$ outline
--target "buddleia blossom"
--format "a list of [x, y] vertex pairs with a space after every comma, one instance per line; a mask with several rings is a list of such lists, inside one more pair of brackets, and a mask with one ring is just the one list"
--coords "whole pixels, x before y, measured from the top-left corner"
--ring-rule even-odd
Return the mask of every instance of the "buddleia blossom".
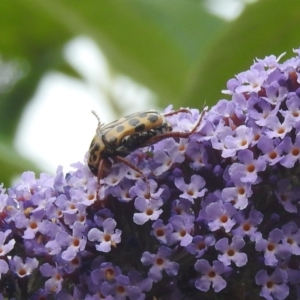
[[208, 249], [209, 246], [213, 246], [215, 243], [215, 237], [211, 234], [204, 236], [194, 236], [193, 241], [189, 244], [186, 246], [186, 250], [190, 252], [191, 254], [195, 255], [196, 258], [198, 258], [204, 255], [204, 254]]
[[[212, 107], [199, 110], [187, 108], [166, 118], [173, 130], [162, 137], [159, 130], [150, 132], [159, 140], [156, 144], [133, 150], [124, 158], [129, 164], [111, 162], [111, 167], [105, 166], [100, 184], [87, 165], [86, 158], [72, 165], [74, 171], [66, 172], [59, 166], [55, 175], [41, 174], [37, 176], [31, 171], [23, 172], [19, 182], [9, 189], [0, 186], [0, 299], [72, 299], [99, 300], [127, 299], [132, 300], [159, 299], [213, 300], [218, 299], [298, 299], [300, 288], [300, 238], [299, 215], [300, 167], [300, 49], [296, 49], [294, 57], [282, 62], [283, 55], [256, 59], [251, 67], [228, 81], [225, 96]], [[164, 112], [172, 112], [171, 105]], [[180, 133], [188, 133], [184, 139]], [[199, 107], [203, 104], [200, 96]]]
[[172, 253], [171, 249], [164, 246], [161, 246], [158, 250], [157, 254], [152, 254], [148, 252], [147, 251], [143, 253], [141, 260], [144, 265], [149, 265], [151, 266], [148, 274], [151, 279], [156, 282], [157, 281], [161, 280], [162, 276], [162, 271], [165, 271], [168, 275], [172, 276], [177, 274], [179, 267], [178, 263], [170, 261], [169, 257]]
[[120, 238], [121, 234], [122, 231], [117, 229], [115, 231], [116, 223], [114, 219], [108, 218], [103, 223], [102, 228], [103, 226], [103, 231], [100, 230], [96, 228], [92, 228], [88, 233], [88, 239], [91, 241], [96, 241], [100, 243], [101, 244], [95, 246], [98, 251], [108, 252], [110, 251], [112, 246], [114, 246], [118, 243], [120, 242]]
[[50, 277], [45, 283], [45, 291], [49, 294], [54, 294], [60, 291], [62, 287], [63, 278], [62, 277], [63, 271], [56, 267], [52, 267], [50, 264], [46, 263], [40, 267], [40, 271], [43, 276], [46, 277]]
[[261, 237], [257, 238], [256, 243], [256, 250], [259, 251], [263, 251], [264, 253], [264, 260], [266, 265], [271, 266], [276, 266], [280, 258], [284, 258], [288, 257], [291, 253], [287, 246], [282, 245], [282, 241], [284, 237], [282, 230], [276, 228], [270, 232], [268, 239], [263, 239], [263, 237]]
[[287, 272], [281, 269], [277, 269], [269, 276], [266, 270], [260, 270], [256, 275], [255, 280], [256, 278], [256, 283], [262, 286], [262, 291], [261, 289], [260, 295], [266, 299], [271, 300], [275, 298], [276, 299], [286, 299], [289, 293], [289, 289], [286, 283], [288, 279]]
[[17, 276], [21, 277], [21, 278], [29, 275], [32, 274], [33, 270], [37, 268], [38, 264], [38, 260], [35, 258], [26, 258], [25, 264], [22, 259], [22, 258], [18, 256], [14, 256], [12, 260], [10, 260], [10, 264], [11, 268]]
[[223, 238], [219, 240], [218, 241], [215, 245], [215, 249], [220, 251], [222, 254], [218, 255], [218, 260], [222, 262], [225, 266], [230, 265], [232, 261], [233, 262], [239, 267], [244, 266], [247, 262], [248, 259], [246, 254], [241, 252], [239, 250], [245, 246], [245, 242], [244, 241], [241, 237], [235, 236], [234, 236], [230, 245], [227, 238]]
[[205, 183], [204, 179], [200, 176], [194, 175], [191, 178], [191, 183], [189, 184], [185, 184], [183, 178], [176, 178], [174, 183], [177, 188], [183, 192], [179, 197], [184, 198], [194, 203], [194, 199], [201, 197], [205, 194], [206, 189], [202, 189], [205, 184]]
[[159, 208], [163, 205], [162, 201], [156, 200], [148, 200], [144, 198], [138, 197], [137, 197], [135, 201], [135, 208], [141, 213], [135, 213], [133, 219], [135, 223], [141, 225], [148, 221], [149, 220], [154, 220], [158, 219], [158, 218], [163, 211]]
[[226, 281], [222, 278], [221, 274], [225, 272], [225, 267], [222, 263], [218, 261], [214, 261], [212, 266], [209, 265], [208, 261], [201, 259], [196, 262], [195, 267], [196, 271], [197, 271], [203, 274], [201, 277], [196, 280], [195, 284], [196, 288], [200, 290], [205, 292], [209, 290], [209, 289], [211, 285], [215, 292], [219, 292], [220, 291], [226, 287]]

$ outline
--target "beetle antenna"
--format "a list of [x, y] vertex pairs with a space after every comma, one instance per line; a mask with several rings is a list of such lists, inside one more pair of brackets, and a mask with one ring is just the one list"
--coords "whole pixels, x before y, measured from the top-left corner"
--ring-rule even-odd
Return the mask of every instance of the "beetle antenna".
[[97, 113], [93, 110], [91, 111], [94, 116], [95, 114], [96, 119], [97, 118], [99, 126], [101, 124], [100, 119]]
[[95, 111], [94, 110], [90, 111], [93, 113], [91, 114], [94, 114], [98, 121], [98, 126], [96, 132], [99, 133], [101, 129], [101, 127], [105, 124], [102, 124], [99, 117]]

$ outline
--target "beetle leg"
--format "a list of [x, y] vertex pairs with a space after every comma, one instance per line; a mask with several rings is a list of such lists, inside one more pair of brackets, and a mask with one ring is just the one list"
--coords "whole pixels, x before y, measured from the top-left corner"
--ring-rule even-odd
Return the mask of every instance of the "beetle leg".
[[104, 161], [102, 158], [99, 163], [97, 175], [97, 192], [96, 190], [97, 196], [97, 200], [98, 198], [99, 193], [100, 189], [100, 181], [103, 177]]
[[113, 158], [117, 160], [117, 161], [122, 163], [126, 165], [140, 174], [141, 174], [142, 177], [146, 178], [142, 172], [134, 165], [130, 162], [124, 158], [120, 156], [116, 156]]
[[[190, 137], [188, 136], [195, 132], [197, 128], [201, 123], [205, 113], [207, 111], [206, 107], [205, 109], [203, 109], [193, 129], [190, 132], [184, 133], [187, 134], [186, 137]], [[186, 136], [181, 136], [184, 137]]]
[[148, 178], [143, 174], [141, 170], [140, 170], [134, 165], [130, 162], [124, 158], [120, 156], [117, 156], [113, 158], [119, 162], [121, 162], [129, 167], [135, 171], [140, 174], [145, 181], [148, 187], [149, 194], [150, 196], [150, 185], [148, 181]]
[[145, 146], [148, 145], [152, 145], [166, 138], [172, 137], [175, 138], [188, 138], [191, 134], [195, 132], [197, 128], [201, 123], [203, 118], [206, 111], [206, 109], [204, 109], [198, 119], [193, 129], [189, 132], [168, 132], [158, 135], [160, 136], [155, 136], [151, 138], [146, 142]]
[[104, 161], [102, 158], [99, 163], [97, 177], [97, 179], [100, 186], [100, 180], [103, 176], [103, 173]]
[[182, 112], [183, 114], [183, 112], [190, 113], [191, 113], [191, 111], [187, 109], [181, 108], [183, 109], [181, 109], [171, 112], [164, 114], [164, 116], [171, 116], [178, 113]]

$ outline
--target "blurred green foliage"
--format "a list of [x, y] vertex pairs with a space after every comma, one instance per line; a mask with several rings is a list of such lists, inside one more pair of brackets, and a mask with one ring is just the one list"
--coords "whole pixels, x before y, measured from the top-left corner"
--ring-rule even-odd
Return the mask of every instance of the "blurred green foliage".
[[[12, 2], [4, 0], [0, 2], [0, 80], [0, 146], [0, 182], [8, 184], [11, 177], [27, 169], [38, 171], [34, 164], [25, 159], [13, 149], [14, 134], [24, 107], [32, 97], [41, 78], [47, 71], [54, 70], [79, 78], [81, 76], [64, 60], [62, 50], [65, 44], [76, 36], [84, 35], [93, 39], [105, 53], [113, 70], [127, 75], [155, 92], [162, 107], [172, 103], [174, 107], [187, 106], [201, 108], [204, 101], [210, 106], [222, 97], [221, 90], [225, 88], [227, 80], [239, 72], [247, 69], [255, 57], [261, 58], [271, 54], [277, 55], [295, 48], [300, 44], [298, 31], [300, 2], [296, 0], [283, 1], [277, 0], [263, 0], [247, 6], [242, 15], [234, 21], [226, 22], [208, 13], [201, 0], [125, 0], [105, 1], [55, 0], [48, 1], [32, 0], [16, 0]], [[17, 72], [9, 75], [3, 65], [8, 62], [17, 66]]]

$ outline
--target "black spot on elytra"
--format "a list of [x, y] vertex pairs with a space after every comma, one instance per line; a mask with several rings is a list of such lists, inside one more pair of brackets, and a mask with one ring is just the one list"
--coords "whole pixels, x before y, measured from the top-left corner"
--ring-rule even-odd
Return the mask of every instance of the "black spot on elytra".
[[154, 114], [149, 116], [148, 116], [147, 120], [151, 122], [151, 123], [155, 123], [158, 119], [158, 115]]
[[133, 118], [129, 120], [128, 123], [130, 125], [134, 127], [136, 127], [140, 122], [140, 120], [135, 118]]
[[97, 153], [100, 148], [100, 146], [97, 142], [90, 150], [90, 158], [92, 161], [96, 161], [97, 159], [97, 155], [95, 153], [96, 151]]
[[138, 125], [135, 127], [135, 132], [140, 132], [145, 130], [145, 124], [142, 123]]
[[124, 131], [124, 126], [122, 125], [120, 125], [116, 127], [116, 131], [119, 133], [123, 131]]
[[116, 137], [111, 137], [113, 138], [110, 138], [108, 142], [111, 144], [112, 144], [116, 143], [117, 139]]

